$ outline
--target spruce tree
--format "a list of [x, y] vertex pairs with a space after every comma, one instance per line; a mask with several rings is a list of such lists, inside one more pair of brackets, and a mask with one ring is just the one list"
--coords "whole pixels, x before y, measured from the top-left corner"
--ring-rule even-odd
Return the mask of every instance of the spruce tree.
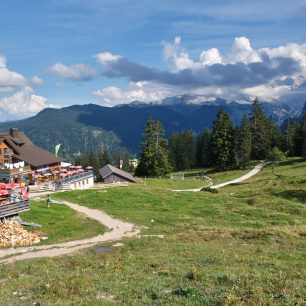
[[233, 126], [232, 122], [229, 117], [228, 113], [222, 109], [218, 113], [214, 122], [211, 135], [211, 143], [212, 159], [214, 163], [218, 168], [223, 169], [230, 168], [232, 164], [232, 150], [233, 130]]
[[167, 146], [167, 142], [164, 136], [165, 131], [161, 123], [150, 118], [147, 122], [144, 131], [144, 137], [142, 145], [142, 150], [140, 154], [140, 162], [136, 170], [136, 175], [143, 176], [155, 177], [162, 176], [170, 172], [170, 166]]
[[178, 133], [174, 132], [169, 140], [169, 154], [172, 167], [176, 170], [192, 169], [195, 165], [195, 142], [193, 132], [192, 130], [182, 132]]
[[110, 157], [108, 151], [106, 147], [100, 154], [99, 157], [100, 168], [104, 167], [106, 165], [111, 163]]
[[211, 135], [209, 130], [205, 128], [201, 136], [201, 146], [200, 155], [201, 167], [207, 167], [210, 165], [211, 155], [211, 146], [210, 142], [211, 138]]
[[303, 117], [303, 119], [301, 129], [302, 133], [301, 131], [302, 139], [302, 150], [301, 155], [304, 157], [306, 157], [306, 113]]
[[236, 127], [233, 131], [232, 146], [231, 164], [231, 168], [237, 168], [241, 165], [242, 150], [241, 146], [242, 142], [242, 134], [240, 128]]
[[250, 122], [247, 116], [244, 116], [242, 119], [240, 129], [240, 151], [239, 166], [244, 167], [246, 167], [250, 161], [251, 157], [252, 142], [252, 138]]
[[196, 135], [195, 140], [195, 146], [196, 150], [195, 159], [196, 159], [195, 163], [196, 167], [201, 167], [202, 162], [201, 159], [201, 155], [202, 139], [202, 133], [200, 133]]
[[97, 180], [100, 180], [100, 176], [99, 172], [100, 166], [99, 158], [98, 154], [94, 152], [90, 152], [88, 156], [88, 162], [93, 168], [93, 172]]
[[285, 131], [282, 137], [283, 138], [282, 147], [283, 151], [286, 152], [287, 157], [288, 156], [295, 156], [300, 155], [301, 148], [301, 144], [299, 144], [299, 139], [301, 127], [301, 123], [297, 121], [289, 120], [288, 119], [286, 126]]
[[169, 140], [169, 158], [172, 168], [176, 171], [181, 170], [180, 155], [180, 136], [178, 132], [174, 132], [171, 136]]
[[252, 104], [252, 108], [250, 120], [252, 136], [252, 148], [251, 155], [252, 159], [266, 159], [268, 156], [271, 149], [271, 137], [269, 124], [267, 119], [257, 98], [256, 98]]

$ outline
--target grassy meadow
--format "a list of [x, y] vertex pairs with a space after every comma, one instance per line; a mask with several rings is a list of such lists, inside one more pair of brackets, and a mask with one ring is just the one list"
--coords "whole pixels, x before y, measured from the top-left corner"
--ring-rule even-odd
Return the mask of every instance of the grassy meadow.
[[48, 237], [48, 240], [43, 240], [37, 245], [59, 243], [70, 241], [72, 240], [88, 238], [102, 233], [106, 228], [96, 220], [90, 219], [64, 205], [60, 205], [52, 202], [49, 209], [47, 207], [45, 202], [31, 200], [31, 210], [20, 214], [23, 220], [29, 222], [34, 222], [43, 226], [41, 227], [26, 227], [27, 230], [41, 232], [42, 236]]
[[[305, 215], [306, 193], [306, 160], [290, 159], [279, 164], [274, 170], [269, 166], [247, 181], [220, 189], [217, 194], [206, 192], [175, 192], [170, 189], [196, 188], [204, 186], [208, 183], [200, 178], [187, 178], [183, 181], [175, 181], [168, 179], [146, 179], [135, 185], [102, 190], [87, 190], [59, 193], [51, 197], [55, 199], [63, 199], [105, 211], [114, 216], [134, 223], [141, 228], [143, 235], [164, 235], [164, 238], [142, 236], [142, 238], [124, 239], [122, 247], [114, 247], [104, 254], [96, 254], [89, 250], [83, 251], [72, 256], [25, 261], [5, 266], [0, 266], [0, 289], [2, 305], [31, 305], [36, 302], [42, 305], [306, 305], [306, 228]], [[249, 170], [209, 173], [215, 184], [241, 176]], [[76, 234], [73, 239], [95, 232], [93, 224], [81, 230], [70, 230]], [[112, 247], [113, 242], [105, 243]], [[59, 209], [64, 209], [62, 205], [58, 205]]]

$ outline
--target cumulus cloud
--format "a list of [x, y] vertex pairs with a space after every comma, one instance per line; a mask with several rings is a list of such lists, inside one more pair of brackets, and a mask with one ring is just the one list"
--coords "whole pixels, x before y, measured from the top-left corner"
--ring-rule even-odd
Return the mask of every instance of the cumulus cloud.
[[88, 81], [93, 79], [97, 74], [96, 70], [92, 67], [88, 65], [82, 64], [76, 64], [69, 66], [67, 66], [61, 63], [57, 63], [52, 66], [48, 68], [47, 67], [47, 72], [52, 75], [68, 79], [74, 81]]
[[43, 84], [43, 80], [37, 76], [33, 76], [31, 79], [31, 83], [34, 85], [42, 85]]
[[7, 61], [5, 56], [1, 55], [0, 56], [0, 88], [7, 88], [25, 86], [27, 82], [24, 76], [16, 72], [10, 71], [7, 67]]
[[206, 51], [205, 50], [201, 52], [200, 57], [200, 61], [202, 65], [206, 65], [221, 64], [223, 61], [222, 57], [218, 49], [214, 48], [212, 48]]
[[270, 84], [266, 84], [268, 85], [261, 85], [243, 89], [242, 92], [251, 97], [257, 97], [261, 100], [268, 101], [278, 100], [279, 99], [286, 94], [290, 93], [290, 86], [284, 86], [286, 85], [278, 86], [274, 86]]
[[[226, 64], [198, 65], [192, 68], [187, 68], [173, 72], [151, 68], [122, 58], [115, 62], [109, 64], [102, 70], [102, 75], [112, 78], [119, 77], [125, 77], [130, 81], [134, 82], [145, 81], [151, 81], [163, 84], [192, 87], [211, 86], [227, 86], [234, 85], [247, 86], [263, 84], [278, 77], [282, 77], [299, 72], [300, 68], [297, 62], [293, 58], [279, 57], [271, 58], [263, 58], [261, 62], [256, 62], [247, 64], [240, 62], [233, 64]], [[180, 64], [188, 66], [188, 57]]]
[[93, 92], [92, 94], [97, 97], [101, 100], [101, 104], [108, 106], [113, 106], [115, 105], [129, 103], [133, 101], [137, 101], [148, 102], [157, 101], [161, 100], [165, 96], [170, 94], [169, 91], [160, 86], [155, 86], [146, 82], [135, 82], [137, 83], [130, 82], [128, 89], [123, 89], [113, 86], [103, 88]]
[[[125, 77], [128, 81], [136, 83], [145, 81], [163, 87], [180, 88], [176, 91], [195, 92], [203, 92], [211, 96], [221, 92], [224, 98], [233, 97], [235, 91], [237, 97], [243, 95], [258, 96], [265, 100], [272, 100], [279, 99], [285, 94], [298, 89], [306, 81], [306, 44], [289, 44], [275, 48], [269, 48], [253, 49], [248, 37], [236, 37], [228, 53], [223, 54], [216, 48], [201, 51], [198, 60], [193, 59], [186, 50], [181, 47], [181, 39], [178, 35], [172, 43], [164, 43], [163, 53], [164, 59], [172, 64], [172, 71], [152, 68], [129, 60], [123, 57], [106, 52], [99, 61], [102, 65], [101, 75], [111, 78]], [[214, 90], [209, 94], [208, 89]]]
[[4, 97], [0, 99], [0, 108], [6, 112], [11, 114], [24, 115], [29, 115], [34, 114], [38, 112], [47, 107], [53, 107], [55, 106], [47, 103], [47, 99], [41, 96], [33, 94], [33, 88], [26, 86], [21, 90], [8, 97]]
[[231, 52], [229, 56], [229, 62], [234, 64], [240, 62], [247, 64], [250, 63], [257, 62], [261, 62], [261, 58], [257, 51], [253, 50], [250, 43], [249, 39], [245, 37], [236, 37], [234, 42], [232, 48]]
[[163, 41], [164, 46], [163, 51], [163, 56], [165, 60], [169, 60], [172, 57], [176, 55], [177, 51], [179, 48], [181, 42], [181, 38], [180, 36], [176, 36], [173, 42], [174, 43], [164, 42]]
[[95, 58], [103, 65], [114, 62], [117, 62], [121, 57], [122, 56], [116, 55], [111, 54], [113, 53], [107, 52], [103, 52], [95, 55]]

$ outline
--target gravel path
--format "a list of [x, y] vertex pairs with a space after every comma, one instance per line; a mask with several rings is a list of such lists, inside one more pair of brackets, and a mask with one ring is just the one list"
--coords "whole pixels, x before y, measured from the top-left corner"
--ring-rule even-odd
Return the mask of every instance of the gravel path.
[[97, 236], [91, 238], [50, 245], [18, 248], [14, 249], [14, 248], [4, 250], [0, 250], [0, 264], [7, 264], [26, 259], [40, 258], [45, 257], [53, 257], [70, 254], [75, 252], [95, 245], [102, 242], [120, 240], [125, 237], [132, 237], [139, 234], [139, 230], [135, 228], [134, 224], [129, 223], [115, 219], [103, 212], [98, 210], [92, 209], [76, 204], [65, 201], [56, 201], [57, 203], [66, 205], [72, 209], [84, 214], [89, 217], [98, 221], [109, 229], [109, 231]]
[[266, 165], [270, 163], [271, 162], [263, 162], [253, 167], [255, 168], [246, 174], [236, 179], [230, 181], [215, 185], [209, 186], [205, 186], [200, 188], [194, 189], [175, 190], [171, 190], [173, 191], [180, 192], [188, 192], [186, 191], [193, 192], [200, 192], [202, 188], [206, 187], [210, 187], [212, 189], [218, 189], [225, 186], [236, 183], [244, 181], [255, 175]]

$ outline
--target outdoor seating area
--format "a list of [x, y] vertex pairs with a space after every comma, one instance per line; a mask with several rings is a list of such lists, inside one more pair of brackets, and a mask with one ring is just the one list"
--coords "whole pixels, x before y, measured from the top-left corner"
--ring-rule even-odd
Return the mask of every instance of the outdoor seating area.
[[9, 184], [4, 183], [0, 183], [0, 205], [15, 203], [21, 202], [25, 200], [28, 200], [29, 196], [28, 195], [27, 188], [17, 183], [7, 183]]
[[60, 180], [64, 178], [67, 178], [72, 177], [81, 173], [83, 173], [92, 169], [92, 168], [93, 167], [89, 166], [84, 169], [80, 166], [74, 165], [68, 165], [70, 166], [60, 168], [52, 171], [53, 170], [48, 170], [44, 172], [36, 172], [32, 175], [32, 179], [30, 183], [32, 185], [34, 185], [46, 183], [55, 183]]

